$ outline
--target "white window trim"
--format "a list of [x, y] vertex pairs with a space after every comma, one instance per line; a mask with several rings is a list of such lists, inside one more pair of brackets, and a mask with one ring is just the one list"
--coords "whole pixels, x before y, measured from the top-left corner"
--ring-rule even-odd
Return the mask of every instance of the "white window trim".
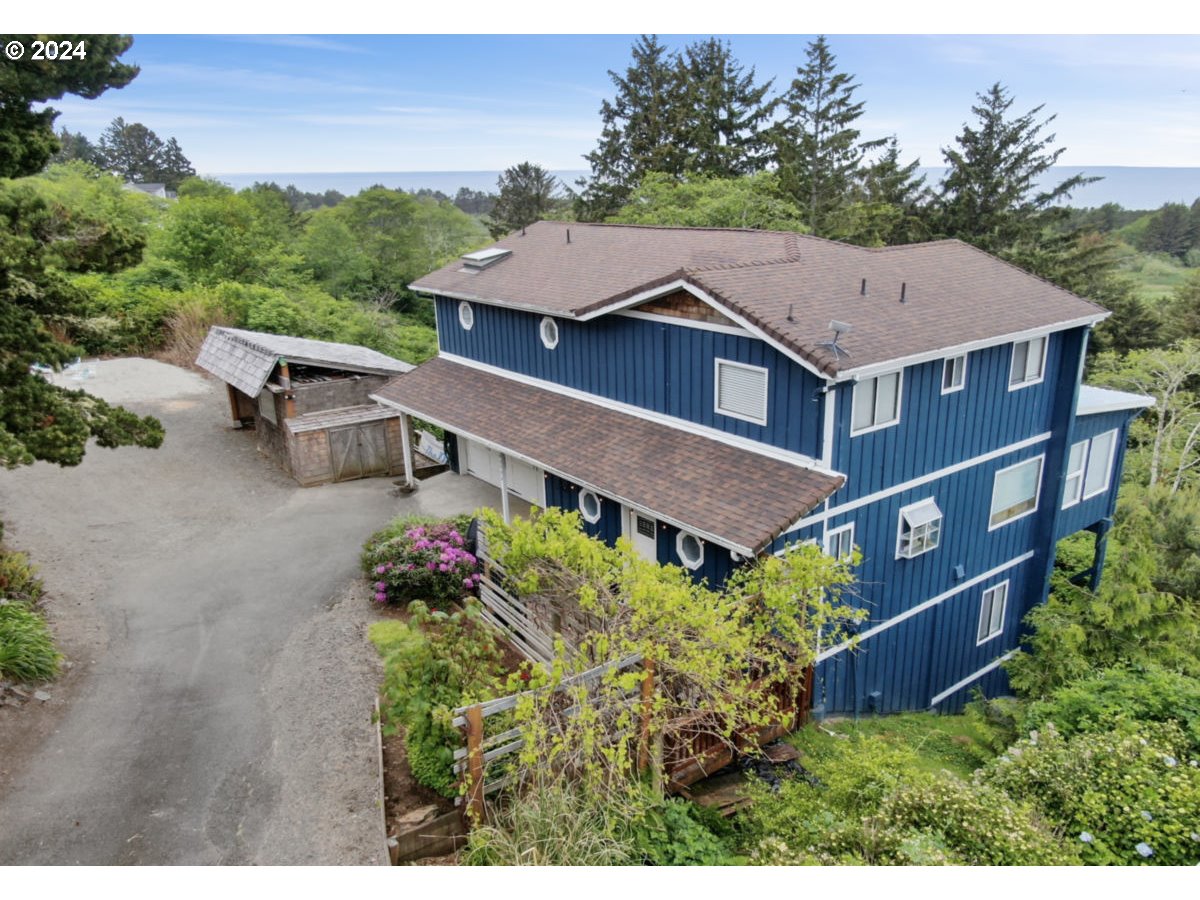
[[[1105, 493], [1110, 489], [1111, 485], [1113, 464], [1115, 456], [1119, 434], [1119, 429], [1112, 429], [1094, 436], [1090, 440], [1087, 452], [1083, 476], [1081, 482], [1081, 490], [1082, 500], [1087, 500]], [[1113, 435], [1105, 463], [1105, 479], [1102, 486], [1090, 493], [1082, 494], [1083, 487], [1086, 482], [1086, 475], [1093, 465], [1092, 454], [1095, 440], [1109, 434]]]
[[[980, 646], [1002, 635], [1007, 618], [1007, 602], [1009, 598], [1009, 579], [1003, 581], [984, 590], [981, 595], [979, 617], [977, 624], [977, 637], [976, 646]], [[984, 599], [990, 593], [994, 593], [1002, 588], [1004, 592], [1004, 601], [1001, 611], [1001, 619], [997, 630], [989, 633], [982, 639], [978, 637], [980, 629], [983, 623]], [[994, 598], [992, 603], [994, 607]]]
[[[750, 422], [764, 427], [767, 423], [770, 373], [767, 368], [717, 357], [714, 361], [714, 413]], [[722, 366], [729, 366], [763, 373], [762, 417], [751, 417], [738, 412], [724, 409], [720, 406], [720, 382]]]
[[[900, 421], [902, 409], [904, 381], [904, 369], [899, 369], [886, 372], [881, 372], [855, 382], [851, 392], [851, 406], [850, 433], [851, 437], [862, 435], [897, 425]], [[894, 419], [858, 430], [854, 430], [855, 410], [857, 403], [857, 387], [859, 383], [874, 380], [876, 384], [876, 400], [878, 389], [878, 379], [892, 374], [898, 374], [897, 388], [896, 413]]]
[[[1068, 452], [1067, 463], [1067, 468], [1064, 478], [1064, 496], [1062, 509], [1067, 509], [1082, 502], [1083, 498], [1082, 494], [1090, 450], [1090, 440], [1086, 439], [1072, 444]], [[1066, 494], [1073, 474], [1070, 468], [1070, 456], [1074, 448], [1079, 446], [1083, 447], [1080, 467], [1077, 472], [1078, 478], [1078, 489], [1073, 497]]]
[[[703, 565], [705, 554], [704, 542], [699, 536], [686, 531], [680, 530], [676, 539], [676, 552], [678, 557], [685, 568], [693, 571], [699, 568]], [[689, 560], [683, 550], [684, 540], [688, 537], [693, 538], [699, 547], [699, 556], [694, 560]]]
[[[897, 517], [897, 531], [895, 559], [914, 559], [939, 548], [944, 527], [944, 512], [937, 506], [935, 498], [931, 496], [917, 502], [906, 505], [899, 510]], [[903, 539], [905, 524], [905, 513], [925, 506], [932, 506], [938, 511], [938, 541], [933, 547], [928, 547], [915, 554], [901, 553], [901, 547]]]
[[[832, 548], [838, 537], [847, 532], [849, 533], [852, 552], [854, 544], [854, 522], [828, 530], [825, 535], [824, 551], [826, 555], [833, 556]], [[843, 559], [850, 557], [839, 557]]]
[[[1040, 497], [1044, 472], [1045, 453], [1029, 459], [1023, 460], [998, 470], [993, 474], [993, 489], [988, 508], [989, 525], [988, 532], [996, 530], [1024, 518], [1037, 512], [1040, 506]], [[997, 481], [1003, 473], [1035, 461], [1039, 463], [1033, 508], [996, 524], [991, 524], [992, 510], [995, 497]]]
[[[603, 511], [603, 501], [601, 497], [593, 491], [587, 489], [579, 491], [578, 500], [578, 507], [582, 517], [587, 523], [594, 524], [599, 522], [602, 517]], [[589, 495], [595, 498], [597, 503], [597, 511], [594, 517], [589, 516], [584, 501], [585, 496]]]
[[468, 301], [461, 301], [458, 306], [458, 318], [460, 325], [464, 331], [470, 331], [475, 323], [473, 307]]
[[[968, 354], [961, 354], [961, 355], [950, 357], [946, 357], [943, 362], [942, 385], [941, 394], [946, 395], [964, 390], [967, 368]], [[962, 360], [961, 374], [957, 386], [945, 387], [946, 370], [957, 360]]]
[[[1010, 346], [1009, 369], [1009, 379], [1008, 390], [1011, 392], [1042, 383], [1045, 379], [1046, 369], [1046, 363], [1048, 356], [1048, 349], [1050, 342], [1050, 333], [1032, 336], [1021, 341], [1015, 341]], [[1027, 344], [1042, 337], [1042, 355], [1039, 378], [1016, 383], [1012, 382], [1012, 364], [1016, 345], [1022, 343]]]
[[[554, 318], [549, 316], [544, 316], [539, 323], [539, 336], [545, 348], [549, 350], [555, 349], [558, 345], [560, 336], [558, 324]], [[553, 328], [553, 338], [552, 340], [547, 336], [547, 328]]]

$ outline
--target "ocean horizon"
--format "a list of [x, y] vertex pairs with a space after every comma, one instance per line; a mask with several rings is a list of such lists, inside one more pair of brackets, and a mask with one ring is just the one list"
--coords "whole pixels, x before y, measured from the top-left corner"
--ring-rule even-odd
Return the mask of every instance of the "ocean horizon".
[[[1050, 168], [1038, 185], [1043, 191], [1077, 174], [1100, 177], [1100, 181], [1086, 185], [1074, 191], [1068, 203], [1075, 207], [1096, 207], [1112, 201], [1127, 209], [1156, 209], [1168, 202], [1191, 203], [1200, 196], [1200, 167], [1063, 166]], [[334, 190], [349, 196], [376, 185], [407, 191], [426, 189], [439, 191], [453, 197], [462, 186], [476, 191], [495, 192], [500, 170], [461, 171], [311, 172], [203, 173], [240, 190], [257, 182], [273, 182], [282, 187], [293, 184], [298, 190], [314, 193]], [[589, 174], [588, 170], [550, 170], [569, 187]], [[918, 170], [926, 176], [927, 183], [935, 185], [946, 171], [945, 167], [923, 167]]]

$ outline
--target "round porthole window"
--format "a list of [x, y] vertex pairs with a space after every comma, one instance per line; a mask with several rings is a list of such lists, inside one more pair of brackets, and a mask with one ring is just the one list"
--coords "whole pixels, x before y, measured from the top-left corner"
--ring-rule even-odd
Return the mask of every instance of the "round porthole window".
[[579, 508], [584, 519], [590, 523], [595, 523], [600, 520], [602, 507], [601, 500], [598, 495], [589, 490], [580, 491], [579, 500]]
[[469, 302], [461, 301], [458, 307], [458, 318], [463, 329], [469, 331], [473, 327], [474, 321], [474, 315], [473, 308]]
[[540, 333], [541, 341], [547, 349], [553, 349], [557, 346], [559, 339], [559, 333], [556, 321], [551, 317], [546, 316], [541, 320], [540, 329]]
[[689, 532], [680, 532], [677, 538], [676, 548], [678, 556], [686, 568], [693, 570], [697, 569], [703, 562], [704, 556], [704, 547], [699, 538]]

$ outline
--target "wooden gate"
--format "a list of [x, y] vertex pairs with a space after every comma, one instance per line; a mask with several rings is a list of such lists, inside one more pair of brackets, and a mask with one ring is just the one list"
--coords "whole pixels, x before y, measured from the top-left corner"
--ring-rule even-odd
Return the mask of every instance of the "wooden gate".
[[335, 482], [350, 480], [385, 474], [389, 471], [389, 459], [385, 423], [377, 421], [330, 429], [328, 433]]

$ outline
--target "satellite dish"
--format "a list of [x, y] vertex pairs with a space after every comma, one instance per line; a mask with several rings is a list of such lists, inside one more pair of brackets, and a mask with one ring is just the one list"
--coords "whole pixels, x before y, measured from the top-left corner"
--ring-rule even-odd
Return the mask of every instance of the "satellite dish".
[[850, 352], [840, 347], [838, 342], [843, 335], [852, 332], [852, 327], [850, 324], [836, 320], [832, 320], [828, 326], [834, 334], [832, 340], [820, 343], [817, 345], [828, 349], [832, 352], [836, 359], [843, 355], [850, 357]]

